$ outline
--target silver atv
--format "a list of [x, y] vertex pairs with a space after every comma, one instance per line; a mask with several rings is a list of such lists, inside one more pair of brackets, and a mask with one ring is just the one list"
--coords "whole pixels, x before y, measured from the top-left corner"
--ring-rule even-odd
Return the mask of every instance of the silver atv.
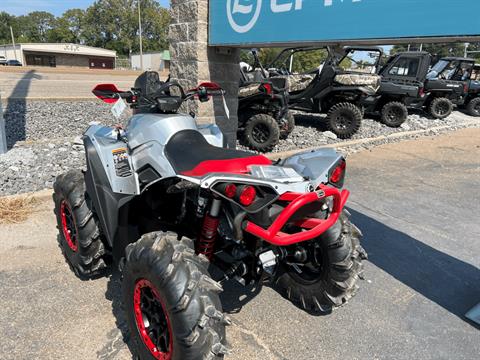
[[186, 92], [175, 82], [161, 82], [156, 73], [147, 72], [139, 76], [132, 91], [121, 91], [111, 84], [98, 85], [93, 92], [107, 103], [126, 101], [135, 111], [125, 128], [93, 125], [84, 134], [87, 165], [86, 172], [72, 171], [58, 177], [54, 185], [55, 210], [58, 222], [60, 246], [73, 271], [81, 278], [99, 277], [115, 264], [122, 273], [123, 305], [130, 335], [130, 347], [135, 357], [142, 359], [220, 359], [227, 353], [225, 327], [231, 321], [223, 311], [219, 296], [224, 282], [233, 279], [245, 284], [270, 282], [287, 299], [311, 314], [326, 313], [346, 303], [358, 291], [357, 280], [362, 274], [362, 262], [366, 255], [360, 244], [361, 233], [348, 219], [348, 212], [343, 209], [350, 192], [343, 189], [346, 160], [332, 149], [302, 153], [274, 163], [265, 156], [226, 148], [222, 133], [216, 125], [198, 126], [193, 115], [178, 114], [178, 108], [187, 100], [207, 101], [213, 96], [223, 96], [223, 90], [215, 83], [206, 83]]

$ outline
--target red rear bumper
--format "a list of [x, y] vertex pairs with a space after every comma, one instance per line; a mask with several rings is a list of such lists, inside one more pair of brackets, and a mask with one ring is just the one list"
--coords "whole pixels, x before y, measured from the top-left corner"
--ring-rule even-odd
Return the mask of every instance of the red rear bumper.
[[[333, 225], [338, 219], [349, 196], [349, 190], [340, 191], [336, 188], [321, 186], [320, 189], [314, 192], [304, 194], [288, 193], [282, 196], [281, 199], [286, 200], [293, 200], [277, 218], [267, 230], [249, 221], [246, 224], [245, 231], [266, 241], [274, 245], [281, 246], [286, 246], [313, 239], [319, 236]], [[330, 216], [326, 219], [319, 219], [309, 218], [296, 222], [296, 225], [306, 230], [293, 234], [287, 234], [280, 231], [292, 216], [302, 207], [310, 203], [323, 199], [328, 197], [333, 197], [333, 207]]]

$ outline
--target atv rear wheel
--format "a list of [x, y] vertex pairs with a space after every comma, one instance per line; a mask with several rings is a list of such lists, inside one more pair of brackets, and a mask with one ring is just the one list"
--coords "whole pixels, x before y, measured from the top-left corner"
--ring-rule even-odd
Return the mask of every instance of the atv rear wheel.
[[384, 124], [390, 127], [398, 127], [406, 121], [408, 117], [408, 110], [404, 103], [398, 102], [389, 102], [382, 107], [381, 114], [381, 119]]
[[276, 276], [275, 283], [280, 293], [299, 307], [311, 313], [328, 313], [335, 307], [339, 307], [346, 304], [348, 300], [354, 296], [358, 288], [357, 279], [362, 276], [363, 270], [362, 260], [367, 258], [366, 252], [360, 245], [361, 234], [357, 227], [350, 223], [345, 212], [333, 227], [328, 230], [312, 243], [309, 252], [309, 262], [302, 264], [282, 263]]
[[247, 119], [244, 131], [243, 138], [245, 145], [254, 150], [261, 152], [267, 152], [272, 150], [279, 142], [280, 130], [278, 123], [274, 118], [266, 114], [255, 114]]
[[53, 198], [55, 205], [55, 211], [59, 232], [59, 244], [67, 261], [76, 275], [82, 278], [89, 278], [102, 275], [106, 268], [109, 261], [109, 255], [106, 250], [105, 244], [98, 225], [98, 220], [87, 193], [86, 193], [83, 173], [80, 171], [70, 171], [66, 173], [58, 176], [54, 184], [54, 191]]
[[288, 111], [286, 115], [281, 119], [280, 130], [280, 139], [285, 140], [295, 128], [295, 120], [294, 116], [292, 112]]
[[472, 116], [479, 117], [480, 117], [480, 97], [478, 97], [473, 99], [467, 104], [467, 105], [466, 109], [468, 114]]
[[178, 240], [176, 235], [162, 232], [154, 232], [142, 236], [137, 242], [128, 246], [126, 250], [126, 261], [124, 269], [122, 286], [127, 322], [131, 336], [133, 355], [143, 360], [150, 359], [170, 359], [174, 360], [189, 359], [221, 359], [227, 351], [225, 344], [225, 326], [230, 322], [223, 313], [218, 293], [223, 290], [221, 285], [211, 279], [207, 271], [208, 261], [203, 255], [199, 256], [195, 255], [192, 241], [188, 239]]
[[363, 117], [362, 112], [357, 106], [351, 103], [340, 103], [331, 107], [327, 115], [327, 129], [331, 131], [337, 135], [341, 139], [347, 139], [354, 135], [360, 129], [361, 123]]
[[442, 119], [446, 118], [452, 113], [453, 109], [453, 105], [451, 101], [449, 99], [440, 97], [432, 100], [429, 106], [429, 112], [434, 118], [438, 119]]

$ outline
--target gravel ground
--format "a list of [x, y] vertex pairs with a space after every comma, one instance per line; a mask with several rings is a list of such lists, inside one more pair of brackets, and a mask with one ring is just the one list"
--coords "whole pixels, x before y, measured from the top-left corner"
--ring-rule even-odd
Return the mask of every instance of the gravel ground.
[[[56, 176], [70, 169], [82, 168], [85, 163], [81, 135], [91, 122], [99, 122], [108, 125], [125, 121], [128, 117], [128, 112], [117, 122], [111, 114], [109, 106], [97, 101], [34, 101], [28, 102], [18, 100], [10, 102], [4, 106], [8, 147], [12, 149], [6, 154], [0, 156], [0, 196], [36, 191], [51, 187]], [[429, 119], [416, 114], [410, 115], [406, 123], [400, 129], [389, 128], [375, 120], [369, 119], [364, 120], [360, 132], [354, 136], [352, 140], [368, 138], [415, 130], [423, 130], [447, 125], [449, 129], [429, 131], [422, 135], [432, 135], [465, 127], [465, 122], [474, 119], [456, 111], [448, 119], [442, 120]], [[297, 126], [288, 139], [281, 141], [273, 152], [280, 152], [344, 142], [331, 133], [323, 131], [324, 116], [297, 113], [296, 118]], [[375, 146], [400, 140], [388, 138], [363, 144], [351, 145], [343, 148], [339, 144], [339, 149], [347, 154], [371, 148]], [[420, 135], [406, 135], [405, 138], [414, 138]]]

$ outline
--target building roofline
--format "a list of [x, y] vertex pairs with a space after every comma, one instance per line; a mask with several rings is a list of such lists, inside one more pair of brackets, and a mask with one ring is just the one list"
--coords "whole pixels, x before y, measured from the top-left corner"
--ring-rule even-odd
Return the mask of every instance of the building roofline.
[[[94, 47], [86, 45], [79, 44], [67, 42], [61, 43], [34, 43], [28, 42], [30, 43], [25, 43], [21, 42], [23, 43], [16, 43], [15, 46], [22, 45], [72, 45], [76, 46], [76, 45], [92, 49], [96, 49], [113, 52], [116, 56], [116, 50], [112, 50], [98, 47]], [[0, 44], [0, 46], [13, 46], [13, 44], [9, 43], [11, 44]]]

